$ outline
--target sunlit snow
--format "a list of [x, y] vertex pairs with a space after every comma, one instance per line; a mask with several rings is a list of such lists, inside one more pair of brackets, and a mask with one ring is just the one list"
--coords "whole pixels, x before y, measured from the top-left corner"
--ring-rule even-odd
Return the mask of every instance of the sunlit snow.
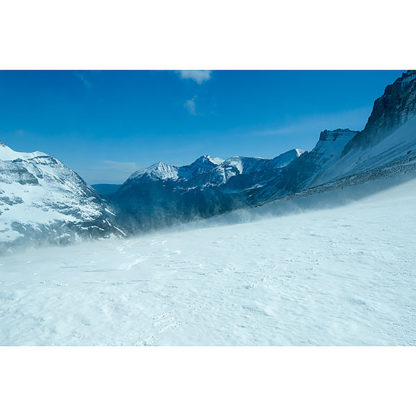
[[32, 249], [0, 257], [0, 344], [5, 345], [388, 345], [416, 345], [416, 179], [337, 208], [310, 211], [288, 216], [263, 218], [258, 221], [151, 234], [132, 239], [113, 239], [45, 249]]

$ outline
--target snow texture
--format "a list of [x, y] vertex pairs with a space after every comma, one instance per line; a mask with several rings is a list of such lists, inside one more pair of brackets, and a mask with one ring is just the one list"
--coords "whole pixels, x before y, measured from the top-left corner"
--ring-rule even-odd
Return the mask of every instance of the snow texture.
[[[205, 227], [153, 234], [125, 240], [112, 239], [83, 243], [63, 248], [33, 249], [0, 257], [0, 344], [5, 345], [416, 345], [416, 240], [413, 233], [416, 228], [416, 181], [415, 177], [372, 195], [370, 183], [349, 188], [351, 203], [322, 210], [300, 210], [298, 214], [274, 217], [273, 210], [277, 210], [278, 202], [251, 210], [262, 213], [256, 221], [237, 224], [226, 224], [230, 219], [224, 216], [225, 225], [205, 223]], [[303, 198], [304, 202], [314, 197], [318, 206], [325, 194], [327, 200], [338, 199], [336, 190]], [[380, 183], [380, 190], [388, 185]], [[265, 217], [266, 206], [270, 215]]]
[[[160, 163], [135, 173], [110, 197], [118, 210], [116, 216], [103, 199], [76, 174], [54, 158], [39, 152], [19, 154], [0, 143], [0, 345], [416, 345], [416, 191], [416, 71], [407, 71], [377, 99], [366, 127], [360, 132], [343, 129], [322, 132], [316, 147], [308, 153], [293, 149], [273, 159], [235, 156], [224, 161], [204, 155], [189, 165], [178, 167]], [[79, 243], [67, 247], [29, 248], [18, 253], [4, 243], [31, 239], [39, 244], [45, 232], [55, 244], [63, 239]], [[155, 228], [160, 231], [132, 238], [118, 239], [115, 235]], [[84, 232], [91, 237], [108, 236], [106, 240], [82, 243], [78, 237]], [[160, 227], [173, 224], [175, 228], [161, 232]], [[191, 221], [196, 222], [178, 225], [178, 221]]]
[[113, 232], [120, 234], [112, 225], [114, 215], [108, 210], [107, 205], [95, 190], [89, 186], [74, 172], [53, 157], [40, 152], [28, 153], [16, 152], [0, 142], [0, 252], [2, 247], [29, 239], [38, 241], [51, 239], [58, 243], [63, 243], [76, 240], [81, 235], [97, 236]]

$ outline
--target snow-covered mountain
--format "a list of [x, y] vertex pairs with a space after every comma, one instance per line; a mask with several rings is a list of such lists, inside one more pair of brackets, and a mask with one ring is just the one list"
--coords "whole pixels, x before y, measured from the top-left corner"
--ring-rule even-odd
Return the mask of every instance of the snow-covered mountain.
[[[104, 236], [166, 225], [199, 217], [204, 219], [172, 230], [125, 239], [105, 239], [72, 245], [63, 250], [53, 246], [0, 256], [0, 345], [378, 345], [416, 345], [416, 240], [414, 234], [416, 227], [416, 71], [408, 71], [377, 99], [367, 124], [362, 132], [340, 129], [322, 132], [314, 148], [308, 152], [293, 150], [272, 159], [234, 157], [224, 160], [203, 156], [189, 165], [179, 167], [158, 163], [135, 173], [110, 196], [113, 208], [74, 172], [52, 157], [40, 152], [20, 153], [0, 144], [0, 255], [6, 242], [39, 241], [67, 242], [86, 237]], [[104, 192], [112, 187], [101, 185]]]
[[16, 152], [4, 145], [0, 145], [0, 242], [36, 238], [40, 235], [54, 241], [72, 241], [82, 234], [87, 236], [130, 233], [221, 214], [242, 207], [263, 205], [279, 198], [325, 190], [405, 172], [415, 169], [416, 141], [416, 71], [412, 70], [405, 73], [391, 85], [387, 86], [383, 95], [375, 101], [373, 110], [364, 129], [360, 132], [347, 129], [324, 130], [312, 151], [291, 150], [272, 159], [237, 156], [224, 160], [205, 155], [186, 166], [175, 166], [160, 162], [134, 173], [121, 185], [97, 185], [97, 189], [107, 196], [108, 204], [100, 194], [90, 187], [74, 172], [52, 157], [40, 152], [28, 153]]
[[123, 231], [114, 225], [114, 215], [105, 201], [73, 171], [53, 157], [41, 152], [25, 153], [15, 151], [0, 142], [0, 247], [12, 244], [27, 242], [31, 240], [63, 243], [76, 240], [82, 237], [97, 237], [112, 234], [123, 234]]
[[268, 182], [276, 177], [282, 169], [302, 154], [302, 150], [294, 149], [273, 159], [235, 156], [225, 160], [204, 155], [188, 165], [178, 167], [160, 162], [142, 170], [133, 173], [123, 185], [109, 198], [116, 206], [122, 220], [129, 229], [145, 229], [168, 225], [174, 222], [216, 215], [246, 205], [246, 192], [250, 189], [265, 186]]
[[268, 186], [255, 190], [250, 197], [250, 203], [254, 204], [263, 203], [274, 199], [280, 196], [293, 193], [313, 185], [321, 174], [339, 159], [345, 146], [358, 132], [347, 129], [338, 129], [333, 131], [325, 130], [322, 132], [316, 145], [310, 152], [304, 152], [300, 157], [289, 164], [281, 171], [281, 174], [268, 183]]
[[169, 218], [179, 221], [214, 215], [245, 206], [254, 206], [264, 204], [282, 196], [292, 194], [348, 176], [374, 170], [372, 174], [366, 176], [373, 178], [377, 169], [396, 160], [398, 164], [403, 163], [404, 157], [416, 149], [416, 71], [408, 71], [391, 85], [386, 87], [384, 94], [375, 101], [373, 110], [363, 131], [359, 132], [348, 129], [325, 130], [321, 133], [316, 145], [311, 151], [305, 152], [294, 149], [273, 159], [267, 159], [236, 156], [223, 161], [205, 155], [188, 166], [177, 167], [160, 162], [146, 169], [133, 173], [112, 197], [112, 201], [118, 206], [122, 217], [128, 217], [129, 225], [139, 222], [143, 227], [170, 224]]
[[339, 160], [326, 170], [320, 178], [320, 183], [350, 174], [361, 172], [378, 167], [396, 160], [399, 162], [403, 156], [416, 150], [416, 71], [412, 70], [405, 73], [391, 85], [387, 86], [383, 95], [375, 101], [372, 112], [364, 129], [355, 136], [345, 147]]
[[391, 85], [387, 86], [383, 95], [375, 101], [372, 112], [364, 129], [360, 133], [344, 129], [322, 132], [317, 144], [311, 152], [306, 152], [297, 160], [288, 165], [274, 181], [270, 182], [268, 187], [260, 189], [253, 193], [250, 200], [250, 204], [264, 204], [276, 198], [327, 183], [331, 183], [337, 179], [350, 177], [368, 172], [364, 177], [376, 179], [376, 172], [385, 172], [387, 168], [391, 173], [391, 167], [397, 165], [393, 171], [401, 172], [400, 165], [407, 164], [416, 152], [416, 71], [412, 70], [405, 73]]
[[365, 149], [378, 143], [416, 115], [416, 70], [411, 70], [406, 72], [392, 84], [386, 87], [383, 95], [375, 101], [372, 112], [365, 127], [344, 150], [344, 155], [359, 149]]
[[293, 149], [272, 159], [268, 159], [251, 157], [234, 156], [224, 161], [203, 176], [198, 177], [195, 181], [202, 187], [211, 186], [221, 186], [227, 184], [225, 188], [228, 192], [233, 191], [239, 191], [250, 188], [252, 186], [262, 186], [279, 172], [280, 169], [286, 166], [301, 155], [304, 151], [297, 149]]

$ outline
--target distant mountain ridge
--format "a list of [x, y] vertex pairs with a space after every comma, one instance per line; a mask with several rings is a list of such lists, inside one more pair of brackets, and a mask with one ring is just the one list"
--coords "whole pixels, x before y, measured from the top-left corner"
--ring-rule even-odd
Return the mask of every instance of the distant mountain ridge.
[[220, 214], [243, 206], [247, 204], [245, 191], [253, 187], [263, 186], [273, 178], [277, 176], [282, 169], [303, 153], [300, 149], [293, 149], [273, 159], [267, 159], [237, 156], [224, 160], [206, 155], [199, 158], [189, 165], [178, 167], [160, 162], [149, 167], [133, 173], [121, 187], [113, 194], [109, 196], [110, 200], [117, 208], [122, 222], [127, 228], [140, 230], [147, 229], [182, 221], [188, 221], [194, 218], [207, 217]]
[[224, 160], [217, 158], [212, 158], [208, 155], [203, 155], [189, 165], [181, 166], [179, 167], [161, 162], [155, 163], [147, 168], [136, 171], [126, 180], [128, 181], [137, 180], [144, 177], [157, 180], [186, 180], [205, 173], [211, 170], [222, 163]]
[[[410, 69], [391, 85], [387, 86], [383, 95], [375, 101], [373, 109], [365, 128], [361, 132], [348, 129], [323, 130], [316, 145], [311, 151], [305, 152], [294, 149], [270, 160], [266, 159], [236, 156], [224, 161], [216, 161], [208, 156], [204, 156], [203, 169], [194, 174], [181, 174], [190, 171], [191, 166], [198, 164], [201, 158], [187, 166], [178, 168], [160, 163], [149, 168], [135, 173], [111, 197], [112, 202], [134, 222], [134, 217], [145, 227], [146, 221], [152, 217], [165, 219], [169, 216], [178, 221], [213, 215], [244, 206], [253, 206], [266, 203], [282, 196], [296, 193], [342, 177], [380, 167], [400, 159], [416, 146], [415, 128], [416, 100], [416, 71]], [[151, 224], [159, 221], [150, 220]]]

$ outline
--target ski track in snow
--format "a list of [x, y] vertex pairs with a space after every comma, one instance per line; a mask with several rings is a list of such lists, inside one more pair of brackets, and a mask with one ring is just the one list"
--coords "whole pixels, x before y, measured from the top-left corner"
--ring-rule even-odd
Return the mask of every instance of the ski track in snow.
[[114, 239], [80, 244], [64, 248], [56, 247], [21, 252], [0, 257], [0, 345], [416, 345], [416, 192], [416, 179], [404, 184], [342, 207], [262, 220], [254, 222], [148, 235], [133, 239], [121, 240]]

